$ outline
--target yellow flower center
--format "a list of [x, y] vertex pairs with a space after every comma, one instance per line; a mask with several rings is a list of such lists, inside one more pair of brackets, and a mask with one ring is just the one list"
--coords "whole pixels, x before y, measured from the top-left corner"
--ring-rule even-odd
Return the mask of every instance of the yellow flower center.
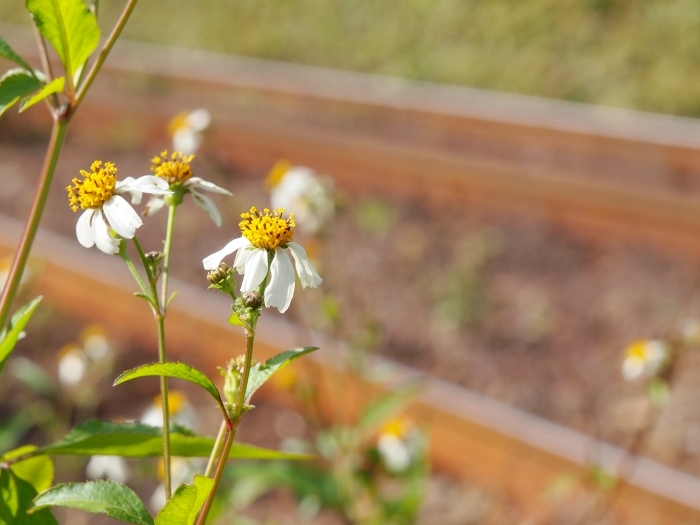
[[647, 360], [647, 341], [643, 340], [632, 342], [626, 349], [625, 354], [626, 359], [634, 360], [643, 362]]
[[282, 209], [270, 211], [266, 207], [261, 214], [255, 207], [251, 207], [250, 213], [241, 213], [243, 219], [239, 224], [243, 236], [249, 240], [255, 247], [271, 251], [293, 240], [293, 233], [292, 229], [295, 225], [293, 214], [290, 214], [289, 219], [283, 219], [282, 216], [285, 210]]
[[72, 184], [66, 187], [69, 199], [69, 205], [73, 211], [78, 211], [78, 209], [99, 208], [103, 206], [105, 202], [113, 196], [117, 180], [116, 175], [117, 169], [113, 163], [107, 162], [103, 165], [102, 161], [95, 161], [91, 166], [91, 172], [80, 170], [81, 174], [84, 178], [83, 182], [73, 177]]
[[179, 151], [174, 151], [168, 158], [168, 153], [166, 149], [160, 156], [156, 156], [151, 160], [152, 164], [151, 170], [155, 176], [159, 177], [167, 181], [169, 185], [180, 184], [185, 182], [193, 176], [193, 172], [190, 163], [194, 158], [194, 155], [184, 155]]

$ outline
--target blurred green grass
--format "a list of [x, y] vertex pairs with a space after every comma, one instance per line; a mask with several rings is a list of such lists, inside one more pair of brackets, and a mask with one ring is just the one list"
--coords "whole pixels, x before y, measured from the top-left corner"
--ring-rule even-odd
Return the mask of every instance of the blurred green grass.
[[[315, 65], [406, 77], [413, 79], [456, 84], [509, 92], [691, 116], [700, 116], [700, 0], [141, 0], [124, 32], [125, 38]], [[0, 1], [0, 21], [26, 24], [23, 0]], [[115, 0], [102, 0], [102, 19], [113, 21], [123, 2]]]

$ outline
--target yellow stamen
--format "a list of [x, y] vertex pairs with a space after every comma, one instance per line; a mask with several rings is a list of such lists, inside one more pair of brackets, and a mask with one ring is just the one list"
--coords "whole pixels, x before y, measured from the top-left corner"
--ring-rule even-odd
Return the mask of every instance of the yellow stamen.
[[399, 438], [404, 438], [409, 432], [412, 428], [414, 424], [410, 421], [405, 419], [392, 419], [383, 425], [380, 434], [384, 435], [389, 434], [393, 435]]
[[69, 199], [69, 205], [73, 211], [78, 211], [78, 209], [99, 208], [103, 206], [105, 202], [113, 196], [117, 180], [116, 175], [117, 169], [113, 163], [107, 162], [102, 166], [102, 161], [95, 161], [91, 166], [91, 172], [80, 170], [81, 175], [85, 178], [82, 182], [77, 178], [72, 178], [72, 184], [66, 187]]
[[181, 151], [176, 151], [171, 154], [169, 158], [167, 150], [161, 152], [160, 156], [156, 156], [151, 160], [152, 164], [151, 171], [157, 176], [167, 181], [169, 185], [178, 184], [185, 182], [193, 176], [193, 172], [190, 163], [194, 159], [194, 155], [183, 155]]
[[293, 240], [293, 233], [292, 228], [295, 227], [294, 215], [290, 214], [289, 219], [283, 219], [282, 216], [285, 210], [282, 209], [270, 211], [266, 207], [261, 214], [255, 207], [251, 207], [250, 213], [241, 213], [243, 219], [239, 224], [243, 236], [249, 240], [255, 247], [271, 251]]
[[290, 162], [284, 159], [277, 162], [270, 171], [265, 180], [265, 185], [269, 188], [273, 188], [279, 184], [284, 176], [289, 170], [292, 166]]
[[[187, 395], [183, 392], [175, 390], [170, 390], [168, 394], [168, 405], [170, 416], [175, 415], [187, 406], [189, 403]], [[161, 407], [161, 396], [159, 395], [155, 397], [153, 402], [154, 406]]]
[[178, 114], [169, 121], [167, 131], [169, 136], [173, 136], [176, 132], [187, 127], [187, 119], [189, 114], [186, 110]]

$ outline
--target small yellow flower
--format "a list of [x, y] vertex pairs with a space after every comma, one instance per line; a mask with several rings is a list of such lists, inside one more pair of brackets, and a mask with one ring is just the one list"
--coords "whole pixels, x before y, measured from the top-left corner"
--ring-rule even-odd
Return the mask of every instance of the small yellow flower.
[[289, 219], [283, 219], [282, 216], [285, 210], [281, 209], [271, 211], [265, 208], [262, 214], [253, 206], [249, 213], [241, 213], [243, 219], [239, 224], [243, 236], [248, 239], [253, 246], [269, 251], [273, 251], [278, 247], [283, 245], [293, 240], [293, 233], [292, 228], [295, 227], [294, 217], [291, 213]]
[[80, 170], [80, 174], [85, 178], [82, 182], [77, 178], [72, 178], [72, 184], [66, 187], [69, 198], [69, 205], [75, 213], [80, 209], [101, 208], [114, 194], [117, 182], [117, 169], [113, 163], [107, 162], [103, 165], [102, 161], [96, 160], [91, 166], [91, 171]]
[[168, 150], [161, 152], [160, 156], [156, 156], [151, 160], [152, 164], [151, 171], [154, 175], [165, 180], [169, 185], [180, 184], [184, 183], [194, 175], [190, 164], [195, 155], [184, 155], [179, 151], [174, 151], [168, 158]]

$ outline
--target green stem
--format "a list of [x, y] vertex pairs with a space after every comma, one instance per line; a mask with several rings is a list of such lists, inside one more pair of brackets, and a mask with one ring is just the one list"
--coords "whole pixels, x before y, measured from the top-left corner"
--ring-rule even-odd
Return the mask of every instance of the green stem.
[[[162, 402], [163, 424], [163, 448], [164, 470], [164, 479], [166, 502], [169, 501], [172, 493], [171, 488], [171, 463], [170, 440], [170, 418], [168, 392], [168, 381], [166, 376], [160, 376], [160, 383]], [[162, 364], [166, 362], [164, 316], [159, 314], [156, 318], [158, 327], [158, 340], [159, 360]]]
[[216, 464], [216, 460], [220, 454], [223, 441], [228, 425], [225, 419], [222, 423], [211, 453], [209, 460], [204, 473], [204, 476], [208, 477], [212, 477], [213, 472]]
[[161, 311], [164, 316], [168, 305], [168, 290], [169, 276], [170, 260], [174, 223], [176, 209], [178, 205], [170, 205], [166, 230], [166, 236], [164, 244], [163, 270], [161, 288]]
[[[119, 248], [119, 255], [126, 264], [132, 275], [136, 281], [140, 288], [143, 295], [148, 296], [148, 290], [141, 276], [133, 262], [131, 260], [126, 251], [126, 244], [122, 241]], [[135, 244], [137, 242], [134, 237]]]
[[77, 91], [73, 105], [74, 110], [79, 106], [110, 52], [113, 46], [120, 34], [136, 4], [137, 0], [129, 0], [114, 28], [109, 36], [97, 58], [90, 69], [85, 80], [81, 85]]
[[68, 117], [55, 117], [51, 135], [37, 189], [27, 221], [10, 269], [5, 286], [0, 297], [0, 327], [6, 326], [12, 303], [17, 293], [22, 275], [24, 271], [40, 222], [52, 182], [60, 153], [63, 146], [68, 124]]
[[246, 330], [246, 356], [243, 374], [239, 388], [234, 415], [230, 425], [226, 424], [224, 437], [214, 475], [214, 485], [196, 521], [196, 525], [204, 525], [212, 504], [221, 479], [240, 420], [244, 412], [245, 395], [247, 387], [252, 360], [255, 332], [254, 333], [255, 326], [250, 330]]

